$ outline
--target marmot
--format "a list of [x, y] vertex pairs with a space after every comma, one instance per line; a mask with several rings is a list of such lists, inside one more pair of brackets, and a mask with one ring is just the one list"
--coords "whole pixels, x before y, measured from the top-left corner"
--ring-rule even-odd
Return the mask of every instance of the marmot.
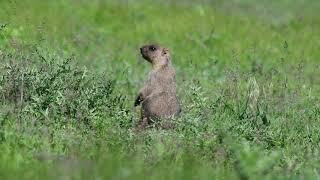
[[163, 48], [158, 45], [151, 44], [153, 45], [146, 45], [140, 48], [140, 51], [143, 58], [152, 64], [152, 69], [144, 86], [140, 91], [135, 101], [134, 106], [142, 105], [141, 114], [141, 118], [140, 125], [143, 127], [150, 125], [154, 120], [164, 118], [169, 118], [175, 116], [179, 114], [181, 110], [176, 90], [176, 86], [175, 71], [172, 65], [169, 51], [167, 48]]

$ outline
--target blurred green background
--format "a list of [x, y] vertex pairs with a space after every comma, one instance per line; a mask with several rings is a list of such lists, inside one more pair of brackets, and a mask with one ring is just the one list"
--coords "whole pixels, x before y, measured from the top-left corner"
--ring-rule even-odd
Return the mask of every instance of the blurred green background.
[[[319, 100], [320, 90], [320, 32], [319, 0], [174, 0], [121, 0], [117, 1], [105, 0], [57, 0], [53, 1], [31, 0], [0, 0], [0, 179], [183, 179], [320, 179], [320, 147], [320, 107]], [[178, 89], [183, 108], [182, 116], [172, 120], [178, 128], [170, 130], [152, 129], [137, 135], [133, 130], [139, 115], [132, 107], [134, 98], [151, 68], [139, 55], [138, 47], [149, 43], [158, 43], [170, 49], [177, 74]]]

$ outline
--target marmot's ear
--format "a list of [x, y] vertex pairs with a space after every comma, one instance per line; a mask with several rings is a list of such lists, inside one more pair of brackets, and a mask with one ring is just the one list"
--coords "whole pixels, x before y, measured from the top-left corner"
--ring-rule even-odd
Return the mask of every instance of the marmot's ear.
[[165, 48], [163, 48], [162, 53], [162, 55], [165, 55], [169, 54], [169, 49]]

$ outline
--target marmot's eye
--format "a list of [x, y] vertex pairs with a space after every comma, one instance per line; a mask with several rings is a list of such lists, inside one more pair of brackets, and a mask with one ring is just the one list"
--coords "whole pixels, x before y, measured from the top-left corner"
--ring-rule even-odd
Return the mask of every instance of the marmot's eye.
[[154, 51], [157, 49], [153, 46], [151, 46], [150, 45], [149, 50]]

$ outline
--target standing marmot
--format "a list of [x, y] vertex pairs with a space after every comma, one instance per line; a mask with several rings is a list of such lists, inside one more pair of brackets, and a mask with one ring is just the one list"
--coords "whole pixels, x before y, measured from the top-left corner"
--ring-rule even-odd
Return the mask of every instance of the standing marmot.
[[149, 125], [155, 120], [161, 118], [168, 118], [172, 117], [176, 115], [181, 111], [179, 103], [176, 92], [176, 86], [175, 71], [172, 65], [170, 56], [168, 48], [163, 48], [158, 45], [144, 45], [140, 50], [143, 58], [152, 64], [152, 69], [144, 86], [140, 91], [135, 101], [134, 106], [138, 106], [141, 102], [142, 106], [141, 115], [142, 115], [140, 124], [144, 127]]

